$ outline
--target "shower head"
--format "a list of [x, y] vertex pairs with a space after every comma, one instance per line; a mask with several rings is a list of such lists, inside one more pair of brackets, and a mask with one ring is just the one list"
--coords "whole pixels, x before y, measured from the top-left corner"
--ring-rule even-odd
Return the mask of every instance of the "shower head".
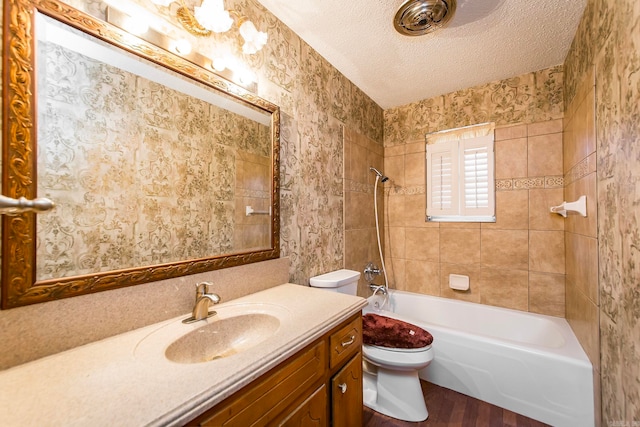
[[382, 182], [386, 182], [389, 178], [381, 173], [380, 171], [373, 167], [370, 167], [370, 171], [374, 172], [381, 181]]

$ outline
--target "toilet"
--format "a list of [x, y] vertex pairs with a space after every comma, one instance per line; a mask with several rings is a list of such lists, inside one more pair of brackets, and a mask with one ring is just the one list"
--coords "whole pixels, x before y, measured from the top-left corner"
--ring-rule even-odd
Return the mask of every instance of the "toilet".
[[[416, 348], [402, 348], [363, 344], [363, 397], [364, 405], [376, 411], [394, 418], [411, 422], [423, 421], [428, 418], [428, 413], [420, 385], [418, 371], [428, 365], [433, 359], [433, 350], [431, 344]], [[335, 292], [356, 295], [360, 272], [342, 269], [310, 278], [310, 286]], [[374, 309], [373, 297], [370, 297], [368, 306], [362, 310], [365, 315], [372, 314], [398, 320], [404, 322], [417, 330], [429, 333], [414, 325], [410, 320], [389, 311]], [[370, 335], [376, 335], [376, 329], [365, 331]]]

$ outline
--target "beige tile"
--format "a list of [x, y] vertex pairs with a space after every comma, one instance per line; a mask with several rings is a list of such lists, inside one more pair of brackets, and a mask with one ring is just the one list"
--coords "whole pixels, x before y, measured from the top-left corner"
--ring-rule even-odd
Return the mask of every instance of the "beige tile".
[[528, 270], [528, 230], [489, 230], [483, 229], [481, 235], [481, 245], [482, 249], [481, 256], [482, 267], [514, 269], [515, 270]]
[[574, 120], [574, 129], [576, 140], [576, 150], [573, 164], [577, 163], [595, 151], [595, 94], [593, 86], [582, 102], [578, 107], [575, 113]]
[[529, 226], [529, 194], [527, 190], [518, 190], [514, 191], [500, 191], [495, 193], [496, 201], [496, 223], [481, 223], [481, 229], [527, 229]]
[[564, 152], [566, 157], [564, 160], [564, 169], [567, 171], [589, 155], [595, 151], [596, 138], [595, 137], [595, 98], [593, 85], [584, 87], [587, 91], [579, 97], [575, 97], [571, 107], [571, 115], [566, 118], [568, 121], [565, 130], [565, 145]]
[[384, 161], [385, 170], [384, 171], [385, 175], [389, 176], [391, 181], [398, 186], [404, 186], [404, 176], [405, 166], [404, 162], [405, 156], [397, 156], [389, 157], [385, 156]]
[[508, 126], [496, 127], [495, 132], [495, 141], [505, 140], [509, 139], [526, 138], [527, 136], [527, 125], [514, 125]]
[[385, 230], [386, 236], [385, 250], [384, 253], [391, 257], [405, 259], [406, 235], [406, 229], [403, 227], [389, 227]]
[[564, 121], [565, 123], [565, 128], [563, 134], [563, 172], [566, 173], [577, 163], [577, 154], [576, 152], [577, 148], [576, 146], [575, 123], [576, 120], [572, 117], [566, 117]]
[[598, 274], [598, 243], [596, 238], [581, 235], [573, 233], [565, 233], [566, 259], [566, 270], [567, 280], [575, 284], [575, 286], [595, 304], [599, 305]]
[[343, 158], [344, 156], [343, 165], [344, 169], [343, 173], [344, 179], [355, 180], [352, 173], [353, 170], [351, 166], [352, 158], [353, 158], [352, 153], [352, 144], [353, 146], [352, 140], [350, 137], [351, 132], [345, 130], [343, 140]]
[[404, 222], [407, 227], [420, 227], [439, 228], [439, 222], [426, 222], [426, 194], [413, 194], [405, 196], [405, 215]]
[[359, 183], [368, 183], [369, 179], [368, 174], [369, 173], [368, 168], [366, 164], [366, 160], [368, 155], [368, 151], [362, 146], [355, 143], [351, 145], [351, 161], [349, 166], [350, 168], [350, 178]]
[[576, 181], [573, 186], [574, 192], [571, 199], [566, 200], [570, 202], [577, 200], [581, 195], [586, 195], [587, 217], [583, 217], [577, 214], [572, 214], [568, 217], [568, 221], [571, 222], [572, 230], [579, 234], [593, 237], [597, 237], [597, 194], [596, 173], [591, 173]]
[[565, 274], [565, 240], [563, 231], [543, 231], [531, 230], [529, 233], [529, 270], [537, 272]]
[[346, 230], [345, 233], [344, 247], [345, 257], [345, 268], [353, 269], [357, 271], [361, 271], [368, 261], [369, 251], [368, 247], [370, 243], [370, 238], [371, 230], [367, 229], [359, 229], [355, 230]]
[[480, 284], [481, 290], [481, 303], [491, 305], [520, 310], [528, 311], [528, 271], [501, 269], [494, 269], [482, 268]]
[[481, 223], [477, 222], [439, 222], [438, 224], [439, 224], [441, 229], [477, 229], [481, 228]]
[[558, 120], [553, 120], [529, 124], [527, 127], [527, 133], [528, 137], [554, 133], [559, 133], [563, 131], [563, 123], [562, 119], [556, 119]]
[[385, 161], [387, 157], [399, 156], [403, 156], [405, 153], [405, 145], [403, 144], [399, 144], [401, 145], [397, 145], [384, 147], [384, 151]]
[[406, 260], [397, 258], [389, 257], [385, 253], [386, 261], [386, 265], [389, 282], [389, 286], [393, 289], [402, 290], [406, 290], [405, 272], [405, 268]]
[[[481, 269], [479, 264], [453, 264], [441, 263], [440, 272], [440, 296], [455, 299], [479, 303], [481, 295], [480, 278], [481, 280]], [[452, 274], [465, 275], [469, 277], [470, 286], [468, 291], [462, 291], [454, 290], [449, 287], [449, 275]]]
[[[572, 182], [565, 185], [564, 190], [564, 194], [563, 201], [569, 201], [569, 202], [577, 200], [576, 182]], [[575, 232], [575, 222], [577, 218], [573, 215], [569, 215], [567, 218], [563, 218], [565, 229], [565, 231], [570, 232]], [[587, 204], [589, 202], [587, 199]]]
[[426, 148], [426, 142], [423, 140], [417, 142], [407, 143], [405, 146], [405, 154], [419, 153], [423, 154], [422, 155], [423, 160], [425, 158]]
[[529, 272], [529, 311], [536, 313], [560, 317], [565, 317], [565, 276], [561, 274], [548, 274]]
[[562, 137], [562, 133], [554, 133], [556, 134], [541, 135], [528, 138], [528, 177], [534, 177], [552, 175], [563, 175], [563, 162], [562, 158], [563, 154]]
[[[345, 229], [348, 230], [366, 228], [375, 226], [375, 222], [373, 214], [373, 195], [368, 193], [356, 192], [345, 192]], [[364, 207], [370, 207], [367, 209]]]
[[413, 154], [407, 154], [405, 157], [405, 186], [409, 187], [418, 186], [425, 186], [425, 157], [423, 153], [415, 153]]
[[362, 138], [361, 142], [364, 147], [369, 151], [375, 154], [375, 155], [383, 157], [384, 151], [384, 149], [383, 145], [368, 137], [363, 135]]
[[440, 258], [439, 246], [440, 240], [440, 231], [436, 228], [406, 228], [405, 241], [405, 259], [439, 262]]
[[599, 314], [598, 307], [585, 296], [571, 281], [567, 280], [566, 287], [566, 318], [592, 364], [598, 370], [600, 366]]
[[532, 230], [564, 230], [565, 221], [563, 217], [555, 213], [550, 213], [550, 207], [560, 205], [564, 200], [564, 192], [561, 187], [556, 189], [535, 189], [529, 190], [529, 228]]
[[440, 261], [444, 263], [459, 264], [475, 264], [480, 262], [480, 229], [468, 229], [440, 228]]
[[438, 296], [440, 291], [439, 280], [439, 276], [440, 264], [437, 262], [427, 262], [423, 261], [407, 260], [405, 266], [405, 290], [422, 294], [433, 295]]
[[527, 177], [527, 138], [520, 138], [498, 141], [495, 144], [495, 179], [501, 179], [523, 177]]
[[384, 217], [386, 224], [384, 225], [397, 226], [405, 226], [405, 195], [391, 195], [385, 199], [384, 207], [385, 213]]

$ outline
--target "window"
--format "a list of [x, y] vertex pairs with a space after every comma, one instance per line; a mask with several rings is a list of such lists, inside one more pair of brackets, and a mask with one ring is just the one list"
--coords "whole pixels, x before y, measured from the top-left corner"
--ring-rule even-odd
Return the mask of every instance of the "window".
[[494, 124], [484, 124], [427, 135], [426, 163], [427, 179], [427, 221], [484, 222], [495, 222], [494, 142], [493, 134]]

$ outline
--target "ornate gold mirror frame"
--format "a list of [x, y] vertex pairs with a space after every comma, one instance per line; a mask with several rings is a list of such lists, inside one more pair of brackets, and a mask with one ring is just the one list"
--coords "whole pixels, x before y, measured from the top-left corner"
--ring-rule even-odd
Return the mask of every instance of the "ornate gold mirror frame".
[[28, 213], [2, 217], [2, 264], [1, 305], [4, 309], [160, 280], [260, 261], [279, 257], [279, 156], [280, 116], [279, 107], [229, 82], [209, 71], [142, 40], [134, 38], [120, 29], [55, 0], [5, 0], [3, 8], [3, 124], [2, 195], [14, 198], [24, 197], [30, 199], [37, 197], [36, 174], [36, 158], [37, 146], [36, 119], [35, 12], [39, 12], [107, 42], [190, 78], [271, 115], [272, 148], [271, 221], [271, 244], [269, 249], [134, 268], [42, 281], [36, 281], [36, 213]]

